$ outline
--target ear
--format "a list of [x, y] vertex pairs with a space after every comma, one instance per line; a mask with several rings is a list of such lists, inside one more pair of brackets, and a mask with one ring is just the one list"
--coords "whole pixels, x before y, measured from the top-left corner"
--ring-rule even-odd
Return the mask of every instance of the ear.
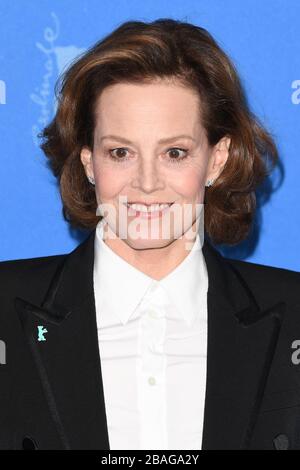
[[231, 141], [230, 137], [226, 136], [220, 139], [218, 143], [214, 146], [209, 160], [206, 178], [216, 180], [221, 173], [225, 165], [229, 155], [229, 149]]
[[85, 172], [87, 176], [94, 178], [93, 164], [92, 155], [92, 151], [87, 147], [83, 147], [80, 153], [80, 158], [82, 163], [84, 167]]

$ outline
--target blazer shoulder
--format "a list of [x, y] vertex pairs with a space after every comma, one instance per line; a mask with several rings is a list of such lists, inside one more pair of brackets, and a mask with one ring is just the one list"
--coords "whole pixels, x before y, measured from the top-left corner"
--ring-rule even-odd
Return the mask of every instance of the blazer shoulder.
[[52, 264], [58, 263], [65, 257], [70, 253], [65, 253], [63, 254], [43, 256], [41, 257], [24, 258], [0, 261], [0, 275], [5, 272], [30, 269], [33, 267], [40, 268], [47, 265]]
[[8, 294], [11, 290], [15, 290], [18, 285], [29, 285], [35, 282], [35, 279], [38, 282], [44, 279], [46, 279], [55, 271], [58, 266], [65, 258], [68, 254], [61, 254], [57, 255], [53, 255], [38, 257], [18, 259], [0, 261], [0, 274], [1, 296]]
[[244, 279], [252, 290], [256, 293], [262, 293], [271, 298], [279, 298], [298, 303], [300, 303], [300, 272], [293, 270], [256, 263], [228, 258], [226, 260]]
[[293, 282], [299, 282], [300, 278], [300, 272], [298, 271], [267, 265], [241, 260], [229, 258], [225, 258], [227, 262], [234, 266], [242, 272], [251, 276], [268, 276], [275, 280], [276, 278], [280, 279], [285, 278]]

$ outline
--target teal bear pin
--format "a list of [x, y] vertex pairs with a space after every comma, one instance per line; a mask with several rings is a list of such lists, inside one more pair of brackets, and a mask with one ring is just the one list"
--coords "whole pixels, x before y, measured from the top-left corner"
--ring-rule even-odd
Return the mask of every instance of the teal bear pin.
[[44, 334], [48, 332], [46, 328], [43, 327], [43, 325], [39, 325], [38, 328], [38, 341], [46, 341], [46, 337], [45, 339]]

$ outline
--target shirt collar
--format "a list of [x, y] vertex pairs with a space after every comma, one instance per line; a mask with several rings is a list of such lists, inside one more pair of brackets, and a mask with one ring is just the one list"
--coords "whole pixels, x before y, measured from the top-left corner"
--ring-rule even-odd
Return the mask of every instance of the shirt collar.
[[170, 302], [174, 313], [181, 317], [189, 327], [194, 320], [196, 315], [205, 315], [203, 300], [206, 300], [206, 294], [208, 286], [207, 270], [198, 233], [194, 244], [186, 257], [177, 267], [161, 280], [157, 281], [136, 268], [114, 252], [103, 240], [103, 218], [98, 224], [96, 228], [94, 252], [94, 287], [97, 306], [101, 312], [103, 298], [109, 298], [109, 311], [115, 315], [123, 324], [127, 322], [142, 300], [149, 298], [158, 301], [160, 305], [164, 302]]

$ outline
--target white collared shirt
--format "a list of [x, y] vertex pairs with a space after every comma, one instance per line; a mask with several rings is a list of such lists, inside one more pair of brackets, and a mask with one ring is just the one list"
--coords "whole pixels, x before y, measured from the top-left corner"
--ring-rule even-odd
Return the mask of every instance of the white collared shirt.
[[171, 272], [159, 281], [148, 276], [127, 262], [113, 251], [103, 240], [103, 220], [97, 224], [95, 240], [94, 273], [94, 287], [100, 356], [110, 450], [134, 449], [151, 450], [201, 450], [206, 380], [207, 328], [207, 299], [208, 279], [207, 270], [198, 233], [195, 243], [184, 260]]

